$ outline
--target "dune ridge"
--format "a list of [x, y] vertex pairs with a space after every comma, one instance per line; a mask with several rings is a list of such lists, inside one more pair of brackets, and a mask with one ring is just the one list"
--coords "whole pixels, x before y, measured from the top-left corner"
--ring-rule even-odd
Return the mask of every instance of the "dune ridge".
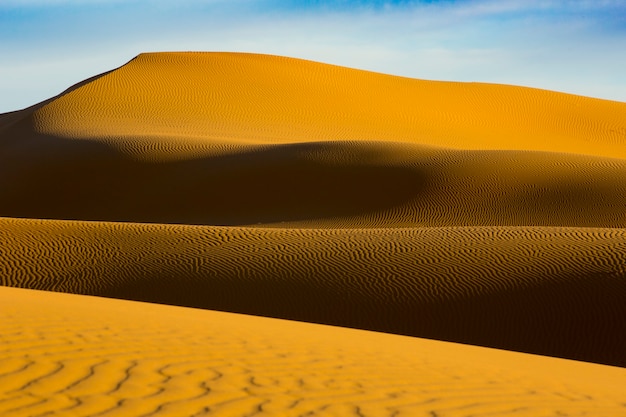
[[622, 415], [626, 410], [623, 393], [626, 377], [624, 369], [434, 341], [295, 322], [167, 306], [0, 287], [0, 389], [0, 413], [7, 417], [56, 415], [89, 416], [196, 416], [211, 415], [342, 416], [351, 415], [406, 416], [569, 415]]
[[568, 152], [610, 157], [626, 158], [626, 123], [623, 118], [626, 104], [522, 87], [486, 84], [425, 81], [374, 73], [296, 59], [264, 55], [233, 53], [158, 53], [140, 55], [122, 67], [60, 97], [33, 113], [33, 122], [39, 132], [73, 138], [109, 139], [109, 143], [118, 143], [120, 138], [136, 135], [145, 137], [162, 136], [241, 143], [286, 143], [335, 140], [379, 140], [409, 142], [464, 149], [494, 149]]
[[626, 290], [626, 231], [622, 229], [479, 227], [380, 229], [293, 229], [212, 227], [38, 220], [0, 219], [0, 240], [6, 242], [0, 267], [1, 285], [138, 300], [330, 324], [446, 340], [622, 366], [626, 366], [623, 353], [626, 348], [623, 295]]

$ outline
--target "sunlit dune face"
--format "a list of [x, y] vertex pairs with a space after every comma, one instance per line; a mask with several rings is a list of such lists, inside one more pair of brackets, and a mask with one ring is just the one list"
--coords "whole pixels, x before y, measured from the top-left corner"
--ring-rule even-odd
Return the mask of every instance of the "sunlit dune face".
[[626, 158], [626, 124], [623, 115], [626, 104], [519, 87], [473, 83], [432, 82], [385, 75], [288, 58], [248, 54], [212, 53], [170, 53], [166, 54], [143, 54], [121, 68], [67, 94], [44, 107], [35, 114], [39, 131], [68, 137], [112, 139], [127, 136], [154, 137], [183, 137], [193, 141], [221, 141], [237, 143], [284, 143], [343, 140], [396, 141], [466, 149], [539, 150]]

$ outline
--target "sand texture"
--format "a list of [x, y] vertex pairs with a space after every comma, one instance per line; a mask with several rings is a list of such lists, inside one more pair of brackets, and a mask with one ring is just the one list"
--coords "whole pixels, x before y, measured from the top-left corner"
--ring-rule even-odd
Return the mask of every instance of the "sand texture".
[[1, 219], [0, 240], [5, 242], [0, 270], [3, 285], [122, 298], [307, 321], [461, 342], [622, 366], [626, 366], [626, 331], [624, 295], [626, 291], [626, 229], [488, 227], [384, 229], [306, 229], [244, 228], [11, 219]]
[[[0, 285], [83, 296], [0, 288], [0, 415], [7, 415], [339, 415], [422, 415], [430, 417], [496, 415], [626, 415], [625, 369], [626, 358], [626, 103], [505, 85], [424, 81], [275, 56], [234, 53], [144, 53], [120, 68], [85, 80], [55, 97], [25, 109], [0, 115]], [[213, 310], [202, 311], [89, 297], [85, 294]], [[309, 324], [227, 314], [219, 311], [315, 323]], [[559, 359], [500, 351], [493, 348], [564, 358]], [[464, 346], [418, 339], [426, 338], [477, 346]]]
[[589, 415], [620, 416], [626, 413], [623, 391], [626, 381], [626, 369], [551, 358], [371, 332], [185, 308], [0, 287], [0, 413], [5, 417], [62, 415], [67, 416], [319, 416], [578, 416]]

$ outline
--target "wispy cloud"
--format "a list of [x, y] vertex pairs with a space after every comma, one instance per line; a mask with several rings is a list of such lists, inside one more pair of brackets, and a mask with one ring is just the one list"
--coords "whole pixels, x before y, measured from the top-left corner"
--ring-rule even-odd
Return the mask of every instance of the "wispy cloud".
[[97, 0], [93, 1], [61, 0], [4, 0], [0, 8], [0, 111], [15, 110], [51, 96], [80, 80], [120, 65], [143, 51], [174, 50], [228, 50], [279, 54], [419, 78], [519, 84], [626, 101], [626, 79], [623, 75], [626, 60], [626, 5], [623, 1], [607, 0], [511, 0], [371, 1], [181, 0], [174, 2], [159, 0]]

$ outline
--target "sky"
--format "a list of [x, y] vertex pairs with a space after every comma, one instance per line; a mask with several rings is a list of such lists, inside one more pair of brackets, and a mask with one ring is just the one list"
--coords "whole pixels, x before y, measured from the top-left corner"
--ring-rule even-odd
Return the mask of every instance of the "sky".
[[288, 56], [421, 79], [488, 82], [528, 86], [626, 102], [626, 0], [240, 0], [0, 0], [0, 113], [21, 109], [56, 95], [70, 86], [92, 76], [123, 65], [141, 52], [168, 51], [234, 51], [263, 53]]

